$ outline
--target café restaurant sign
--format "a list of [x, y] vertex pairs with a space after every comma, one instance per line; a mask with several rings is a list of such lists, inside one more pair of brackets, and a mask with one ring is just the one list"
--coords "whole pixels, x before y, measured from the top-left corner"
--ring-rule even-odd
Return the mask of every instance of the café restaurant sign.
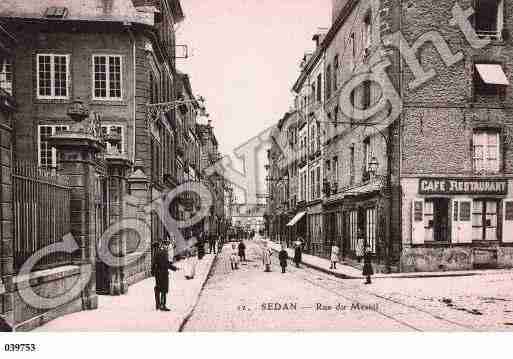
[[447, 178], [421, 178], [419, 182], [419, 194], [468, 194], [472, 195], [477, 194], [502, 195], [507, 194], [508, 186], [507, 180], [503, 179], [469, 179]]

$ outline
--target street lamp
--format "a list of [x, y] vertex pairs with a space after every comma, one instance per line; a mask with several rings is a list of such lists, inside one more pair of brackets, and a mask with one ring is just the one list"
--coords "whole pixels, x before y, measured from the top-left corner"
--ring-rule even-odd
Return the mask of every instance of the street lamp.
[[368, 170], [371, 176], [372, 177], [374, 177], [376, 175], [379, 165], [379, 164], [375, 156], [373, 156], [368, 164]]

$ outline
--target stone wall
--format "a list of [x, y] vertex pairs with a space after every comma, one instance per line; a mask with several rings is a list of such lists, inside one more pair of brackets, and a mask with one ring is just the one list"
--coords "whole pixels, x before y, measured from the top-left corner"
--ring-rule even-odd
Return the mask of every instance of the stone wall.
[[12, 321], [13, 317], [13, 307], [11, 290], [7, 284], [12, 279], [13, 271], [13, 244], [14, 240], [13, 223], [12, 190], [11, 168], [12, 164], [12, 137], [11, 135], [12, 121], [11, 113], [0, 106], [0, 169], [1, 173], [0, 196], [0, 259], [0, 315]]

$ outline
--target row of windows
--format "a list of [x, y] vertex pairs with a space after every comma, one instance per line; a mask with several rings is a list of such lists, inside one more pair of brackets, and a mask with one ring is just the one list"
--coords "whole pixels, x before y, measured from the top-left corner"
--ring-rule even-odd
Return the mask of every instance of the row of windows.
[[309, 171], [304, 171], [299, 174], [299, 201], [310, 201], [322, 198], [321, 197], [321, 190], [322, 182], [321, 171], [321, 167], [317, 166]]
[[[447, 242], [451, 240], [458, 243], [460, 237], [468, 236], [475, 241], [498, 241], [498, 214], [499, 202], [495, 199], [453, 200], [452, 201], [448, 198], [431, 198], [424, 201], [423, 214], [422, 218], [424, 230], [422, 238], [424, 242]], [[469, 229], [472, 233], [463, 233], [467, 227], [465, 224], [469, 225]]]
[[[494, 129], [476, 129], [473, 134], [472, 143], [472, 156], [474, 173], [499, 173], [501, 170], [502, 149], [499, 131]], [[300, 200], [306, 200], [308, 195], [310, 200], [320, 198], [320, 187], [326, 178], [334, 186], [336, 182], [338, 188], [342, 187], [339, 181], [340, 170], [339, 163], [339, 156], [334, 156], [324, 161], [324, 180], [320, 175], [320, 168], [312, 169], [309, 175], [310, 182], [307, 181], [307, 172], [300, 174], [300, 185], [299, 189], [300, 193]], [[362, 175], [361, 182], [365, 182], [371, 180], [369, 172], [369, 164], [373, 156], [373, 150], [370, 137], [367, 137], [363, 142]], [[349, 185], [353, 185], [356, 183], [355, 170], [355, 148], [353, 144], [349, 149], [349, 162], [348, 175]], [[297, 166], [292, 174], [297, 175]], [[336, 194], [332, 187], [330, 194]], [[307, 192], [308, 183], [310, 186]]]
[[[70, 95], [70, 55], [64, 54], [37, 54], [37, 98], [42, 99], [69, 99]], [[94, 100], [122, 100], [122, 81], [123, 71], [122, 56], [118, 55], [92, 55], [92, 95]]]

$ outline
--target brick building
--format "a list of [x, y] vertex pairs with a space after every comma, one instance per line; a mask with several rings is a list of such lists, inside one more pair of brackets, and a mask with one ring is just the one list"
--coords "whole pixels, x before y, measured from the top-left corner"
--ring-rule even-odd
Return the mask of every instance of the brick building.
[[[13, 119], [13, 159], [18, 164], [28, 164], [51, 171], [61, 171], [60, 160], [70, 160], [71, 152], [62, 154], [52, 145], [54, 137], [71, 129], [73, 121], [68, 115], [74, 106], [82, 106], [75, 99], [80, 98], [90, 113], [89, 117], [100, 125], [92, 130], [94, 135], [107, 140], [93, 156], [92, 168], [94, 175], [74, 180], [78, 173], [72, 173], [70, 185], [66, 190], [71, 196], [69, 216], [72, 234], [93, 240], [92, 254], [96, 277], [91, 289], [100, 293], [123, 294], [130, 284], [149, 276], [149, 255], [144, 255], [135, 264], [117, 269], [108, 268], [100, 262], [94, 264], [94, 249], [107, 227], [131, 213], [121, 200], [128, 194], [140, 196], [143, 204], [155, 199], [155, 194], [169, 191], [182, 182], [185, 164], [198, 172], [199, 142], [194, 140], [189, 154], [184, 151], [184, 138], [195, 131], [194, 109], [177, 110], [173, 107], [156, 112], [149, 111], [147, 104], [172, 103], [178, 99], [176, 92], [180, 78], [175, 66], [175, 25], [185, 18], [178, 0], [135, 0], [86, 2], [69, 0], [46, 0], [35, 2], [8, 0], [0, 3], [0, 18], [22, 46], [17, 46], [11, 53], [9, 61], [0, 61], [0, 82], [9, 94], [2, 90], [2, 120]], [[22, 302], [11, 285], [8, 301], [4, 306], [10, 320], [18, 329], [29, 329], [56, 316], [82, 309], [93, 309], [96, 304], [77, 299], [50, 311], [36, 310]], [[39, 282], [41, 293], [56, 285], [64, 291], [78, 273], [70, 267], [77, 259], [74, 254], [65, 260], [49, 261], [43, 269], [49, 269], [51, 273]], [[128, 258], [136, 255], [137, 238], [119, 233], [114, 236], [122, 254]], [[2, 266], [2, 276], [16, 274], [22, 261], [17, 259], [18, 252], [9, 253], [1, 246], [0, 258], [9, 258]], [[164, 239], [168, 233], [155, 212], [145, 219], [150, 226], [152, 242]], [[5, 105], [12, 102], [11, 94], [16, 96], [20, 106], [13, 116]], [[26, 238], [16, 229], [15, 242], [17, 252]], [[85, 194], [85, 198], [77, 208], [76, 194]], [[38, 248], [28, 246], [23, 253], [27, 255]], [[2, 34], [1, 44], [8, 44], [6, 35]], [[59, 279], [53, 284], [53, 276]], [[181, 159], [182, 169], [177, 165]]]
[[208, 120], [207, 124], [201, 123], [196, 124], [196, 126], [201, 148], [201, 169], [204, 181], [202, 182], [207, 185], [210, 190], [213, 203], [208, 217], [203, 222], [204, 225], [203, 230], [209, 236], [222, 235], [226, 236], [227, 223], [225, 209], [225, 194], [226, 184], [223, 175], [215, 171], [211, 173], [210, 169], [214, 169], [214, 164], [222, 158], [218, 146], [218, 141], [215, 135], [211, 120]]
[[6, 292], [6, 283], [13, 273], [12, 251], [13, 245], [13, 219], [12, 196], [12, 182], [10, 177], [12, 170], [12, 136], [13, 114], [16, 109], [16, 104], [14, 100], [12, 89], [13, 78], [12, 75], [13, 54], [15, 43], [15, 38], [0, 24], [0, 129], [1, 173], [1, 192], [0, 203], [2, 210], [0, 216], [1, 225], [0, 238], [0, 331], [6, 324], [4, 320], [12, 310], [12, 300]]
[[[511, 49], [512, 3], [488, 0], [436, 3], [430, 1], [402, 2], [393, 0], [377, 1], [333, 0], [332, 25], [318, 46], [301, 76], [307, 78], [315, 63], [323, 61], [323, 115], [315, 116], [321, 124], [322, 186], [323, 225], [320, 237], [308, 221], [308, 235], [311, 241], [328, 246], [333, 242], [340, 244], [343, 258], [350, 263], [359, 255], [360, 237], [370, 247], [378, 271], [424, 271], [513, 266], [511, 243], [512, 203], [511, 199], [511, 105], [509, 84], [512, 76]], [[343, 89], [362, 73], [378, 74], [371, 80], [363, 80], [349, 92]], [[457, 15], [470, 6], [474, 6], [475, 16], [470, 18]], [[298, 92], [296, 108], [305, 108], [306, 95]], [[395, 112], [394, 95], [402, 101], [397, 118], [390, 115]], [[315, 183], [316, 176], [306, 172], [306, 184]], [[311, 135], [300, 129], [299, 138]], [[363, 110], [371, 114], [359, 119]]]

